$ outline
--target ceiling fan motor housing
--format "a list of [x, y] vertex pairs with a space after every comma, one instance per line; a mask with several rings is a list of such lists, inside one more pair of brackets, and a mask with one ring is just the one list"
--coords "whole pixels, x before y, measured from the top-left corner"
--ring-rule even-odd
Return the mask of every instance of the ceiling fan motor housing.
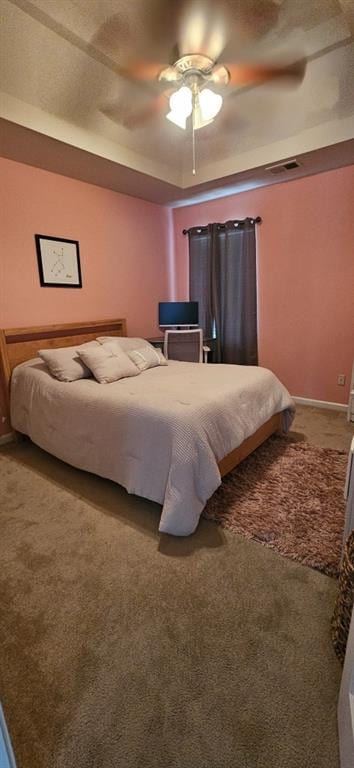
[[[230, 78], [227, 68], [219, 65], [215, 65], [215, 62], [207, 56], [200, 54], [189, 54], [182, 57], [173, 64], [175, 65], [163, 69], [159, 75], [159, 80], [171, 82], [172, 78], [176, 81], [191, 81], [193, 77], [197, 77], [199, 81], [203, 80], [207, 82], [216, 80], [219, 85], [227, 85]], [[217, 70], [217, 77], [214, 79], [214, 70]], [[170, 77], [174, 70], [174, 78]]]
[[200, 54], [189, 54], [180, 58], [174, 65], [176, 67], [177, 71], [184, 75], [190, 70], [195, 70], [199, 72], [203, 75], [208, 76], [211, 72], [214, 65], [214, 61], [207, 56]]

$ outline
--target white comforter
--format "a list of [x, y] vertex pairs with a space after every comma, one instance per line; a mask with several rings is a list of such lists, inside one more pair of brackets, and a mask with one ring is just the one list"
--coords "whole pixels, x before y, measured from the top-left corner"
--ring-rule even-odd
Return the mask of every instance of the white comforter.
[[208, 365], [170, 361], [168, 366], [151, 369], [138, 376], [102, 386], [91, 378], [64, 384], [53, 378], [40, 360], [32, 360], [17, 367], [13, 373], [11, 393], [11, 416], [13, 427], [31, 438], [33, 442], [52, 454], [72, 465], [110, 479], [124, 486], [128, 491], [163, 504], [159, 530], [176, 535], [189, 535], [196, 529], [200, 515], [207, 501], [221, 482], [217, 462], [239, 445], [274, 414], [283, 411], [283, 428], [288, 430], [293, 417], [294, 405], [287, 391], [272, 372], [264, 368], [227, 365]]

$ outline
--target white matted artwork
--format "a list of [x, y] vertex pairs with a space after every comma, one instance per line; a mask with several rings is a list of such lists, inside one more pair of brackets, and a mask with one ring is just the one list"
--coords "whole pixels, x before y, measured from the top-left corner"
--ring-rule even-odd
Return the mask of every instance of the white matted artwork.
[[72, 239], [58, 238], [37, 234], [35, 236], [40, 282], [40, 286], [51, 287], [66, 287], [81, 288], [82, 284], [79, 249], [79, 242]]

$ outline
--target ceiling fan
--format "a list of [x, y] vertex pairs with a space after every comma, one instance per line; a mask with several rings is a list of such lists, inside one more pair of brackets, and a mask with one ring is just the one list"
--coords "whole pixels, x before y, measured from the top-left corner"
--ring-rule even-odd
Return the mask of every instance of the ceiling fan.
[[158, 81], [178, 85], [178, 90], [174, 91], [169, 99], [170, 111], [166, 117], [180, 127], [186, 129], [186, 119], [191, 115], [194, 131], [212, 122], [221, 109], [223, 100], [222, 95], [209, 88], [209, 84], [222, 88], [231, 85], [240, 86], [261, 84], [275, 79], [299, 81], [303, 79], [306, 64], [303, 60], [284, 65], [230, 64], [216, 63], [206, 55], [198, 54], [192, 54], [181, 57], [174, 65], [162, 69], [158, 76]]
[[[173, 63], [165, 65], [149, 60], [137, 60], [125, 66], [117, 65], [116, 72], [128, 81], [145, 83], [153, 93], [143, 108], [122, 118], [119, 101], [107, 105], [101, 110], [105, 115], [129, 128], [134, 128], [163, 113], [168, 120], [184, 130], [190, 124], [193, 136], [193, 173], [195, 173], [195, 131], [211, 123], [221, 110], [224, 95], [236, 88], [261, 84], [273, 81], [300, 84], [304, 76], [306, 67], [305, 58], [283, 62], [268, 62], [250, 61], [250, 54], [242, 57], [242, 48], [262, 35], [276, 24], [283, 0], [239, 0], [237, 7], [231, 2], [212, 0], [172, 0], [167, 4], [172, 11], [170, 25], [162, 12], [157, 35], [163, 39], [165, 34], [169, 41], [175, 30], [178, 43], [173, 49]], [[112, 41], [111, 25], [109, 20], [100, 29], [96, 38], [99, 47], [105, 47], [106, 40]], [[224, 50], [227, 56], [231, 41], [233, 46], [238, 43], [238, 62], [219, 61]]]

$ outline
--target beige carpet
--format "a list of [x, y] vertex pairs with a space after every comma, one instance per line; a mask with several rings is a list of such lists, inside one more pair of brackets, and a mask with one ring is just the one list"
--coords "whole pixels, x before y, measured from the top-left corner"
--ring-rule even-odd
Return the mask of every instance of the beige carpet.
[[[331, 645], [329, 626], [336, 589], [334, 580], [281, 557], [263, 547], [203, 520], [196, 535], [185, 540], [157, 535], [158, 506], [129, 495], [114, 484], [70, 468], [28, 443], [0, 450], [1, 529], [0, 693], [20, 768], [338, 768], [336, 702], [341, 670]], [[324, 414], [320, 414], [323, 432], [330, 431]], [[344, 418], [341, 439], [346, 439]]]

